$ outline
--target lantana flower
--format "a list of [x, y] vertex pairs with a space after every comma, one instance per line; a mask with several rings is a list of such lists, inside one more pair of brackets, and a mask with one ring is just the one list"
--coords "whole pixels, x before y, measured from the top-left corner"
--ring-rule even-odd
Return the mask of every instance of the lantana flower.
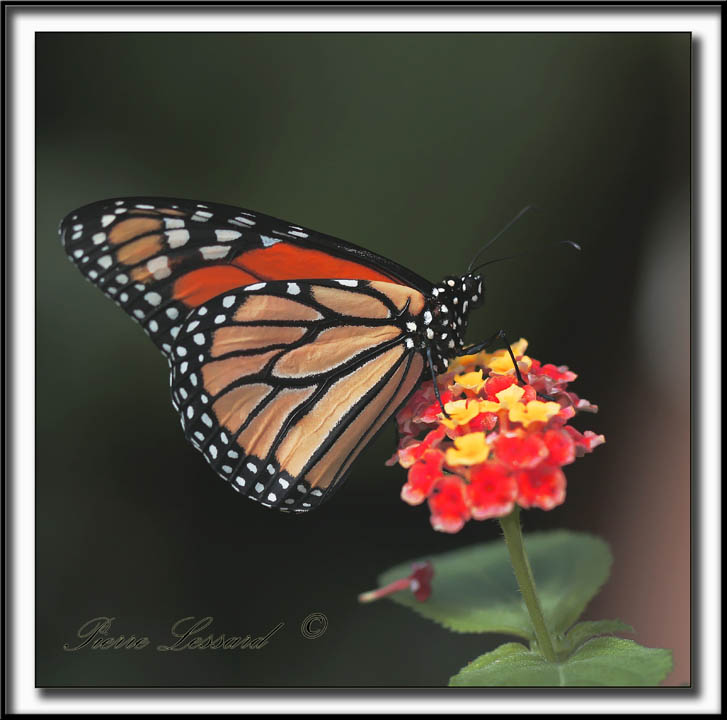
[[515, 506], [550, 510], [565, 502], [566, 480], [562, 468], [606, 441], [603, 436], [590, 431], [580, 432], [568, 424], [577, 412], [597, 412], [597, 407], [569, 391], [566, 386], [578, 377], [566, 367], [544, 364], [525, 355], [528, 341], [522, 339], [510, 346], [525, 384], [520, 385], [508, 349], [460, 357], [451, 363], [449, 372], [437, 378], [439, 394], [446, 413], [442, 409], [431, 381], [425, 382], [396, 416], [400, 440], [397, 452], [386, 464], [399, 464], [409, 472], [400, 497], [411, 506], [428, 501], [433, 528], [455, 534], [471, 519], [482, 520], [507, 516]]

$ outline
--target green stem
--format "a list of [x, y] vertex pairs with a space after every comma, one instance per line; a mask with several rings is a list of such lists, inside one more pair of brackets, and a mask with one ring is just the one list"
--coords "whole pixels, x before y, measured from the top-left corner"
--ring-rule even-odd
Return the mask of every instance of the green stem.
[[514, 510], [507, 516], [500, 518], [500, 522], [509, 552], [511, 561], [518, 585], [530, 617], [535, 633], [539, 648], [546, 659], [552, 663], [557, 661], [551, 637], [545, 622], [542, 610], [537, 596], [534, 578], [525, 551], [519, 518], [520, 509], [517, 505]]

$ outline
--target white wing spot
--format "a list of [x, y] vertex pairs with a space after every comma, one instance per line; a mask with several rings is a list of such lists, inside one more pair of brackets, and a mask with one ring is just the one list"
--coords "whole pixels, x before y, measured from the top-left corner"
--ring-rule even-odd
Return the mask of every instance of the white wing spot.
[[255, 225], [255, 221], [250, 218], [241, 216], [237, 216], [234, 218], [228, 221], [235, 224], [241, 223], [245, 225], [251, 226]]
[[256, 465], [250, 462], [249, 461], [246, 465], [247, 469], [251, 471], [251, 472], [256, 474], [258, 469]]
[[295, 236], [302, 238], [307, 238], [309, 234], [296, 230], [293, 230], [289, 231], [289, 234]]
[[245, 291], [253, 291], [261, 289], [265, 287], [267, 283], [255, 283], [244, 288]]
[[212, 419], [210, 418], [208, 414], [204, 413], [201, 417], [202, 421], [209, 427], [212, 427], [213, 423]]
[[158, 329], [158, 324], [156, 320], [152, 320], [148, 323], [148, 327], [151, 332], [156, 332]]
[[98, 259], [98, 264], [104, 268], [108, 268], [112, 265], [113, 261], [112, 257], [108, 255], [106, 255]]
[[166, 309], [166, 314], [169, 318], [173, 320], [177, 319], [179, 312], [177, 308], [171, 307]]
[[356, 287], [358, 286], [358, 281], [356, 280], [337, 280], [336, 282], [343, 286]]
[[199, 325], [199, 321], [195, 320], [188, 324], [187, 329], [188, 333], [192, 331]]
[[226, 256], [229, 252], [231, 248], [228, 246], [208, 246], [200, 248], [200, 253], [202, 254], [203, 258], [208, 260], [213, 259], [218, 259]]
[[264, 247], [269, 247], [277, 243], [281, 242], [281, 239], [273, 238], [267, 236], [261, 235], [260, 237]]
[[287, 290], [288, 294], [296, 295], [300, 293], [300, 286], [295, 283], [288, 283], [287, 286]]
[[283, 489], [287, 489], [289, 486], [289, 482], [283, 478], [279, 478], [278, 482]]
[[241, 233], [237, 231], [224, 229], [216, 229], [215, 233], [219, 242], [229, 242], [241, 237]]
[[115, 216], [113, 215], [106, 215], [102, 216], [101, 221], [102, 227], [106, 227], [110, 224], [115, 220]]
[[245, 480], [241, 477], [238, 476], [235, 480], [241, 487], [244, 487], [245, 485]]
[[150, 304], [154, 306], [158, 306], [161, 302], [162, 299], [160, 294], [155, 292], [150, 292], [145, 295], [145, 300]]
[[195, 343], [199, 345], [203, 345], [205, 342], [205, 337], [203, 333], [198, 333], [194, 335], [193, 339]]
[[184, 220], [180, 218], [173, 218], [166, 217], [164, 220], [165, 227], [168, 229], [183, 228], [185, 224]]
[[189, 406], [187, 410], [187, 416], [190, 420], [192, 418], [194, 414], [194, 410], [192, 406]]
[[184, 245], [189, 241], [190, 237], [189, 231], [185, 229], [176, 229], [172, 230], [167, 230], [165, 233], [168, 239], [168, 245], [172, 248], [176, 248]]
[[277, 500], [277, 496], [274, 493], [270, 492], [267, 498], [270, 502], [274, 502]]
[[236, 300], [236, 296], [227, 296], [223, 299], [222, 304], [225, 308], [229, 308], [230, 307], [234, 304]]
[[95, 245], [99, 245], [103, 243], [106, 239], [106, 234], [102, 232], [98, 232], [100, 233], [97, 233], [92, 236], [92, 240]]
[[162, 279], [171, 275], [171, 270], [169, 267], [168, 258], [164, 256], [153, 258], [147, 262], [147, 268], [152, 275], [157, 279]]
[[215, 317], [214, 321], [216, 324], [220, 324], [224, 322], [225, 322], [226, 316], [222, 314], [220, 314]]
[[216, 446], [212, 445], [208, 445], [208, 450], [213, 459], [216, 459], [218, 453], [217, 450]]

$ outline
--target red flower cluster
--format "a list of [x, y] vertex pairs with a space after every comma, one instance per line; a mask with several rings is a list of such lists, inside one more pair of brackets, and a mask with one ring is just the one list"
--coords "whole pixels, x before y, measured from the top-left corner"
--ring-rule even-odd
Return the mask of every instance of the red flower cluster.
[[[431, 381], [424, 383], [397, 415], [400, 442], [398, 451], [387, 464], [398, 463], [408, 470], [408, 479], [402, 490], [402, 499], [414, 506], [428, 499], [432, 525], [437, 530], [455, 534], [471, 519], [481, 520], [508, 515], [516, 503], [522, 508], [537, 507], [549, 511], [565, 500], [566, 478], [561, 468], [605, 441], [604, 437], [589, 431], [581, 433], [567, 423], [579, 411], [596, 412], [598, 408], [565, 389], [577, 375], [564, 366], [545, 365], [524, 355], [528, 343], [522, 339], [511, 346], [526, 385], [519, 386], [511, 358], [506, 349], [456, 358], [447, 374], [438, 377], [439, 390], [448, 418], [442, 412]], [[545, 395], [553, 400], [540, 400]]]

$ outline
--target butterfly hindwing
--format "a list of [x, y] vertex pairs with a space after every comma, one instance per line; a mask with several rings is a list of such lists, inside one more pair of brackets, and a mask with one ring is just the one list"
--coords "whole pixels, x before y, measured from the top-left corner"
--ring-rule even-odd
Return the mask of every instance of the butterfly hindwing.
[[76, 210], [62, 221], [60, 229], [61, 238], [69, 258], [87, 278], [139, 322], [158, 347], [168, 356], [182, 322], [190, 311], [221, 293], [258, 282], [336, 277], [405, 284], [425, 292], [431, 287], [427, 281], [392, 261], [341, 240], [261, 214], [221, 204], [174, 199], [137, 197], [106, 200]]
[[354, 458], [418, 385], [424, 366], [424, 358], [414, 346], [410, 329], [425, 307], [425, 296], [412, 288], [388, 282], [357, 280], [299, 280], [260, 282], [226, 292], [204, 302], [190, 312], [176, 337], [170, 357], [172, 393], [187, 438], [201, 451], [214, 470], [240, 492], [268, 506], [300, 512], [314, 508], [341, 484]]

